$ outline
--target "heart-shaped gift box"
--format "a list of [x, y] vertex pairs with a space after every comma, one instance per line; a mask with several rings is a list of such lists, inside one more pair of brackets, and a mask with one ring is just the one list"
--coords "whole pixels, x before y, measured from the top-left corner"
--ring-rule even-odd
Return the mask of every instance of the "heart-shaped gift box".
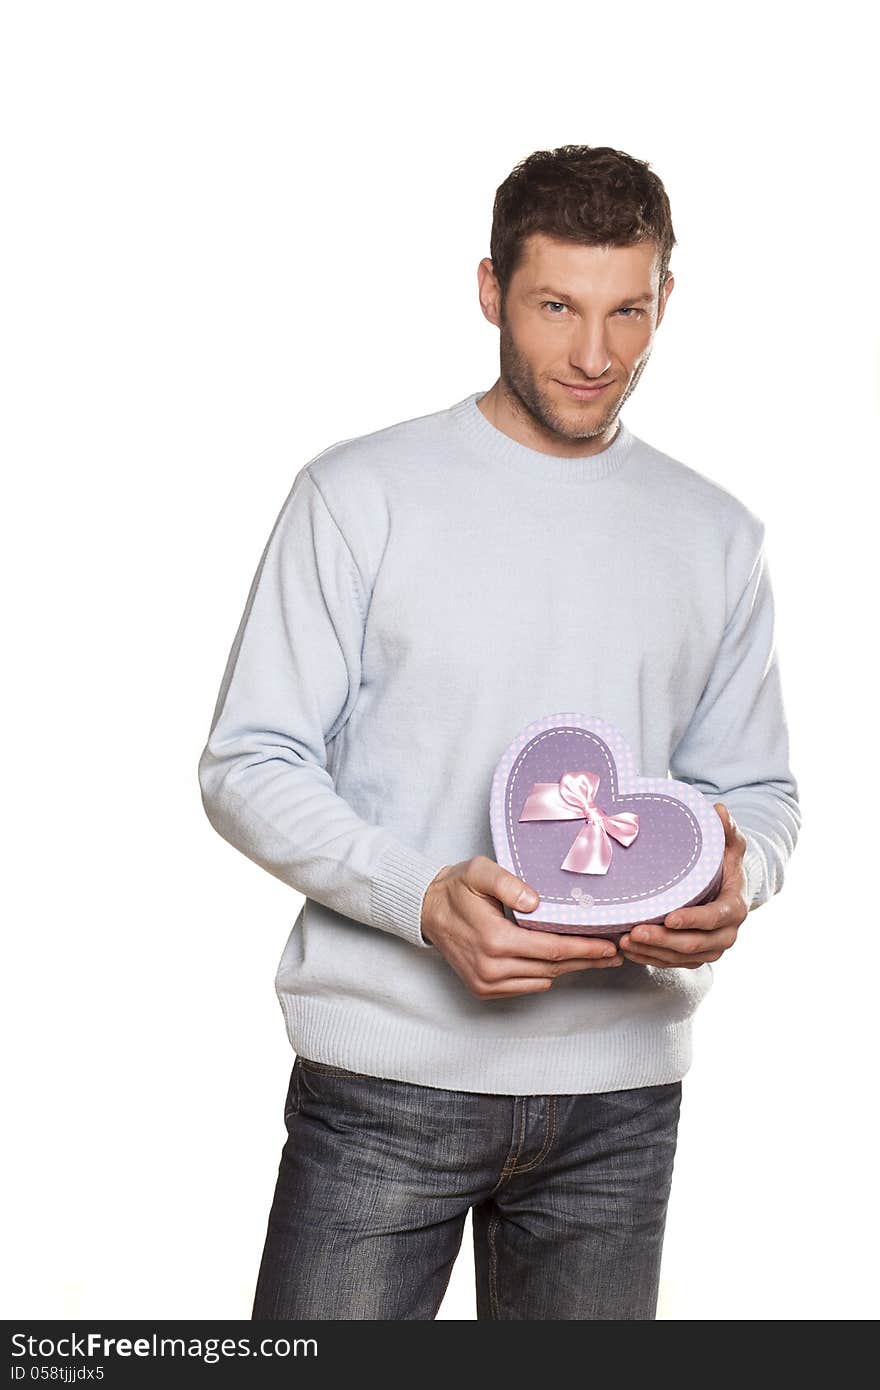
[[604, 718], [559, 712], [525, 726], [498, 760], [493, 779], [489, 814], [496, 861], [537, 890], [541, 902], [530, 914], [512, 912], [519, 925], [547, 931], [617, 938], [635, 922], [658, 923], [677, 908], [712, 900], [720, 887], [725, 840], [723, 822], [711, 802], [698, 788], [671, 778], [639, 777], [632, 752], [621, 732]]

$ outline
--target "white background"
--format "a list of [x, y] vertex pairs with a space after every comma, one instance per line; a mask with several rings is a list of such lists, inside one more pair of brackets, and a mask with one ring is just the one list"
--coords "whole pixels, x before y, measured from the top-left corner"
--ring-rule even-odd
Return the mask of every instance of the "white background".
[[[876, 1316], [875, 1041], [878, 1008], [874, 644], [878, 390], [877, 200], [868, 14], [859, 4], [698, 6], [334, 5], [176, 3], [32, 3], [4, 7], [2, 45], [4, 563], [6, 610], [4, 1021], [7, 1099], [4, 1317], [248, 1318], [283, 1135], [282, 1107], [292, 1059], [272, 981], [301, 898], [217, 837], [202, 811], [196, 771], [228, 651], [266, 538], [296, 471], [329, 443], [446, 406], [496, 380], [498, 338], [478, 310], [476, 266], [488, 250], [493, 192], [520, 157], [562, 143], [610, 144], [651, 162], [672, 199], [676, 285], [646, 373], [624, 413], [631, 430], [728, 487], [764, 519], [777, 606], [777, 642], [805, 826], [781, 894], [749, 918], [696, 1019], [696, 1059], [686, 1081], [658, 1312], [662, 1319], [862, 1319]], [[440, 1318], [474, 1318], [469, 1226]]]

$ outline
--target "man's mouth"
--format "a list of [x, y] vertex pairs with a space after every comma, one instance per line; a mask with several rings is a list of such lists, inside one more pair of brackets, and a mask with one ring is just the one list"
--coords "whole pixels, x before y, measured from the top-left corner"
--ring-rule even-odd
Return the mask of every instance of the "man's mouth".
[[570, 394], [574, 399], [588, 400], [598, 396], [612, 384], [610, 381], [593, 385], [576, 385], [560, 380], [558, 384], [563, 386]]

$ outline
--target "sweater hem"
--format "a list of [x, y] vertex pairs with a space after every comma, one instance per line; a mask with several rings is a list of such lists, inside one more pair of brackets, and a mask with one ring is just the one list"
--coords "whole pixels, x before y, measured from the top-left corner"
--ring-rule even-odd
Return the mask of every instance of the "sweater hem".
[[692, 1064], [692, 1015], [635, 1029], [630, 1022], [618, 1032], [559, 1034], [530, 1037], [501, 1037], [492, 1033], [483, 1038], [421, 1027], [409, 1020], [372, 1015], [366, 1027], [362, 1000], [358, 1005], [356, 1026], [351, 1007], [337, 1000], [276, 992], [293, 1052], [314, 1061], [371, 1076], [446, 1090], [512, 1095], [597, 1093], [665, 1084], [683, 1079]]

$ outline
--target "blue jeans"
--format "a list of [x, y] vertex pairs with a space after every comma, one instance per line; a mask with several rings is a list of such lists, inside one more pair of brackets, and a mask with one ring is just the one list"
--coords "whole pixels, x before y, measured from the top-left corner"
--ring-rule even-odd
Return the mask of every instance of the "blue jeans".
[[252, 1312], [252, 1319], [429, 1320], [437, 1316], [461, 1242], [467, 1213], [472, 1208], [478, 1319], [646, 1320], [655, 1318], [661, 1255], [676, 1144], [682, 1082], [592, 1094], [506, 1095], [444, 1090], [361, 1074], [296, 1056], [283, 1112], [288, 1135], [282, 1152]]

